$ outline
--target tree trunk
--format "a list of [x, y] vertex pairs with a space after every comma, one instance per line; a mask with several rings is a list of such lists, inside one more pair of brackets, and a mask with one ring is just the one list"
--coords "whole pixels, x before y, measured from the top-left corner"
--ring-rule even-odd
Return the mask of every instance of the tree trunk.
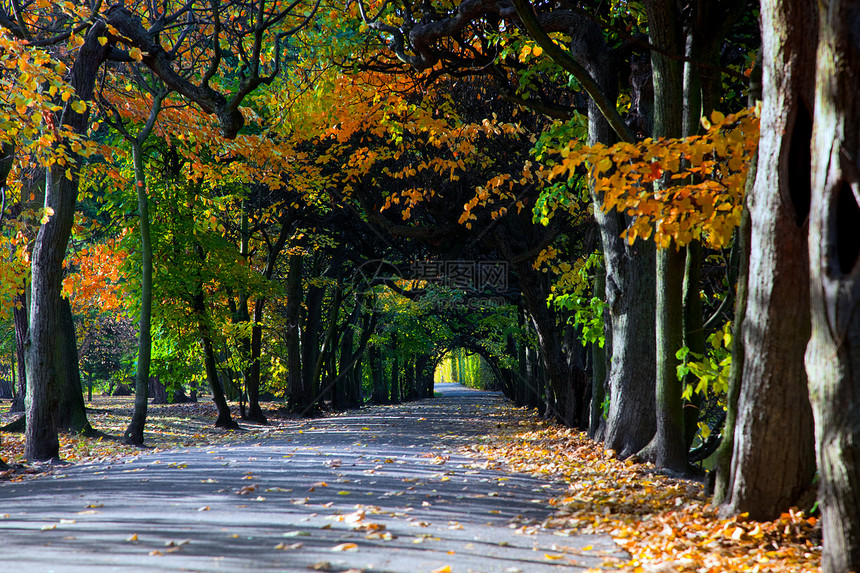
[[82, 386], [77, 352], [74, 319], [69, 299], [63, 298], [60, 305], [61, 316], [57, 338], [61, 340], [61, 349], [62, 355], [56, 363], [66, 365], [64, 370], [58, 370], [58, 378], [61, 393], [57, 417], [57, 429], [92, 436], [95, 432], [88, 421], [82, 391]]
[[430, 360], [430, 356], [426, 354], [421, 354], [418, 358], [416, 364], [416, 383], [419, 389], [419, 398], [424, 399], [433, 397], [432, 396], [431, 382], [428, 382], [428, 378], [432, 378], [432, 373], [429, 372]]
[[288, 389], [287, 394], [289, 407], [294, 412], [302, 410], [302, 404], [308, 399], [303, 396], [304, 390], [302, 382], [302, 366], [301, 349], [299, 336], [300, 328], [300, 311], [303, 298], [302, 287], [302, 277], [303, 255], [299, 254], [292, 254], [289, 259], [289, 267], [286, 292], [287, 300], [285, 318], [287, 331], [286, 336], [288, 359]]
[[668, 248], [657, 250], [657, 286], [656, 355], [657, 369], [656, 402], [657, 430], [653, 439], [639, 454], [643, 459], [654, 462], [657, 467], [681, 473], [688, 472], [687, 455], [688, 451], [684, 435], [684, 415], [681, 384], [677, 376], [678, 360], [675, 355], [683, 343], [682, 301], [682, 291], [685, 263], [685, 249], [676, 249], [674, 241]]
[[260, 424], [269, 424], [259, 404], [259, 396], [261, 381], [262, 330], [263, 311], [266, 300], [264, 296], [255, 299], [254, 303], [253, 322], [250, 343], [250, 364], [248, 370], [248, 376], [246, 380], [246, 387], [248, 394], [248, 414], [247, 418]]
[[[607, 365], [607, 355], [606, 350], [608, 341], [604, 340], [602, 346], [599, 341], [591, 343], [590, 347], [592, 364], [592, 395], [590, 409], [588, 435], [591, 439], [603, 441], [605, 426], [603, 415], [603, 404], [606, 397]], [[596, 275], [594, 289], [595, 296], [605, 297], [606, 287], [605, 272], [603, 268], [599, 268]], [[604, 331], [611, 336], [610, 326], [611, 324], [608, 320], [608, 313], [604, 312]]]
[[[342, 289], [335, 285], [333, 291], [325, 333], [317, 354], [315, 365], [312, 376], [312, 382], [315, 389], [314, 400], [321, 401], [328, 395], [332, 396], [330, 400], [335, 401], [334, 397], [337, 377], [336, 375], [328, 377], [331, 382], [326, 382], [323, 387], [323, 377], [324, 367], [327, 363], [331, 367], [335, 366], [336, 348], [336, 335], [338, 328], [338, 319], [343, 293]], [[321, 303], [324, 297], [324, 290], [320, 297]]]
[[[816, 81], [812, 170], [812, 200], [810, 218], [811, 321], [812, 335], [806, 354], [810, 394], [815, 416], [815, 439], [820, 480], [819, 499], [821, 503], [823, 538], [822, 570], [826, 573], [860, 571], [860, 313], [860, 171], [860, 102], [857, 91], [860, 81], [860, 5], [856, 0], [831, 0], [821, 3]], [[809, 42], [808, 37], [799, 36], [800, 40]]]
[[[32, 251], [29, 329], [26, 363], [27, 385], [27, 419], [25, 456], [33, 461], [58, 457], [59, 445], [56, 425], [59, 400], [61, 390], [58, 386], [58, 368], [68, 368], [67, 364], [59, 364], [55, 361], [64, 355], [61, 341], [56, 335], [61, 317], [62, 264], [65, 257], [74, 217], [79, 178], [78, 174], [79, 158], [73, 155], [72, 164], [64, 168], [56, 165], [47, 171], [45, 205], [54, 211], [47, 223], [41, 225]], [[92, 100], [98, 70], [111, 46], [102, 46], [97, 38], [106, 35], [106, 24], [97, 20], [91, 26], [72, 66], [70, 82], [78, 98], [84, 101]], [[89, 115], [88, 109], [82, 114], [75, 112], [68, 101], [60, 122], [76, 133], [85, 131]], [[72, 179], [66, 177], [67, 170]]]
[[520, 281], [525, 306], [533, 321], [537, 335], [547, 379], [553, 395], [551, 414], [560, 422], [570, 427], [579, 427], [587, 422], [579, 418], [580, 405], [576, 397], [583, 395], [583, 389], [587, 383], [587, 377], [582, 369], [568, 365], [562, 352], [560, 337], [554, 312], [548, 307], [546, 301], [548, 293], [541, 283], [543, 276], [532, 267], [531, 261], [526, 261], [513, 263], [514, 269]]
[[[215, 426], [227, 429], [238, 429], [239, 425], [232, 418], [229, 406], [227, 402], [217, 369], [213, 345], [208, 333], [201, 332], [201, 344], [203, 352], [205, 369], [213, 400], [216, 405], [218, 413]], [[200, 328], [205, 331], [205, 326]]]
[[[261, 296], [254, 300], [253, 322], [250, 346], [250, 364], [249, 375], [246, 381], [249, 408], [248, 419], [261, 424], [269, 424], [259, 405], [259, 394], [261, 382], [262, 330], [263, 311], [267, 299]], [[276, 241], [269, 247], [263, 275], [264, 279], [271, 280], [276, 264], [287, 241], [292, 226], [290, 218], [285, 218], [280, 221], [280, 230]]]
[[[657, 254], [656, 371], [657, 432], [651, 442], [641, 453], [643, 458], [654, 461], [657, 466], [674, 471], [687, 471], [687, 458], [684, 443], [683, 408], [680, 385], [677, 379], [677, 352], [683, 344], [682, 290], [684, 271], [684, 254], [674, 242], [668, 247]], [[661, 47], [661, 51], [651, 50], [654, 93], [654, 137], [676, 138], [682, 136], [683, 114], [683, 73], [680, 58], [684, 53], [681, 31], [681, 15], [674, 0], [647, 0], [645, 4], [649, 25], [650, 43]], [[662, 182], [654, 182], [655, 187], [661, 186]]]
[[[604, 433], [606, 448], [625, 458], [637, 452], [649, 442], [656, 430], [654, 369], [655, 353], [654, 325], [655, 299], [655, 259], [653, 242], [639, 241], [631, 245], [620, 237], [627, 224], [624, 215], [614, 211], [606, 213], [602, 210], [603, 198], [592, 190], [595, 218], [600, 231], [605, 271], [605, 298], [609, 320], [608, 337], [611, 341], [609, 367], [605, 385], [609, 393], [609, 410]], [[617, 93], [617, 77], [600, 29], [593, 29], [581, 41], [572, 43], [572, 49], [582, 60], [603, 91], [614, 101]], [[617, 136], [594, 101], [589, 100], [589, 143], [611, 145], [617, 141]]]
[[[319, 390], [319, 381], [317, 365], [319, 357], [321, 359], [320, 334], [322, 315], [322, 305], [325, 292], [325, 288], [318, 286], [311, 286], [306, 296], [301, 339], [302, 365], [302, 398], [300, 415], [314, 415], [318, 410], [318, 406], [313, 402]], [[315, 264], [314, 276], [318, 276], [317, 268], [319, 264]]]
[[419, 397], [416, 390], [415, 377], [415, 361], [413, 357], [411, 357], [405, 362], [404, 373], [404, 379], [405, 397], [406, 401], [416, 401]]
[[155, 375], [150, 377], [148, 394], [152, 397], [153, 404], [168, 404], [168, 395], [164, 384], [160, 381], [159, 376]]
[[203, 355], [205, 371], [212, 395], [213, 401], [217, 407], [218, 415], [214, 426], [228, 429], [238, 429], [239, 425], [233, 420], [218, 373], [216, 359], [206, 313], [204, 296], [201, 292], [194, 296], [193, 305], [198, 323], [198, 328]]
[[397, 339], [396, 332], [392, 332], [391, 337], [391, 350], [392, 354], [391, 371], [390, 396], [390, 403], [395, 404], [399, 404], [401, 401], [400, 382], [400, 352], [397, 346]]
[[[147, 193], [144, 174], [142, 141], [148, 134], [148, 130], [141, 138], [131, 142], [138, 203], [141, 255], [141, 286], [137, 366], [135, 378], [135, 395], [133, 415], [124, 435], [126, 443], [140, 445], [144, 443], [144, 428], [146, 420], [148, 402], [149, 378], [152, 345], [151, 338], [152, 297], [153, 275], [152, 246]], [[156, 100], [150, 115], [157, 115], [160, 108], [160, 100]]]
[[353, 309], [343, 329], [339, 352], [339, 378], [343, 379], [334, 385], [332, 407], [336, 410], [343, 410], [356, 407], [353, 402], [351, 389], [353, 377], [348, 362], [353, 353], [354, 339], [355, 333], [353, 329], [357, 321], [361, 306], [355, 301]]
[[[28, 307], [26, 293], [21, 293], [16, 299], [16, 305], [13, 310], [14, 329], [16, 345], [17, 391], [14, 399], [10, 408], [10, 413], [15, 412], [24, 412], [25, 408], [26, 384], [26, 347], [28, 336]], [[20, 304], [20, 309], [17, 305]]]
[[[748, 205], [748, 199], [752, 192], [753, 186], [757, 178], [758, 158], [757, 154], [752, 158], [745, 186], [743, 210], [739, 226], [735, 233], [733, 254], [730, 258], [728, 275], [730, 286], [732, 282], [732, 268], [735, 267], [736, 283], [732, 346], [731, 350], [732, 358], [730, 373], [729, 387], [726, 398], [726, 420], [720, 437], [721, 441], [716, 454], [716, 463], [713, 472], [715, 476], [713, 498], [715, 503], [721, 505], [728, 499], [731, 476], [731, 463], [734, 444], [734, 436], [745, 355], [743, 340], [744, 320], [748, 295], [751, 224]], [[762, 58], [760, 51], [751, 72], [748, 104], [752, 107], [761, 97]]]
[[721, 468], [717, 494], [725, 496], [721, 511], [727, 515], [748, 511], [751, 519], [770, 520], [798, 502], [810, 486], [815, 471], [812, 417], [802, 356], [810, 334], [807, 223], [810, 195], [810, 153], [812, 94], [814, 83], [816, 16], [814, 4], [801, 0], [784, 1], [768, 0], [762, 3], [763, 71], [764, 100], [756, 180], [748, 201], [751, 225], [749, 274], [745, 316], [740, 334], [744, 346], [743, 371], [738, 395], [736, 421], [733, 428], [732, 465]]
[[[683, 302], [683, 346], [699, 355], [704, 355], [706, 351], [706, 340], [700, 291], [701, 271], [703, 260], [703, 247], [700, 241], [696, 240], [687, 246], [686, 251], [682, 298]], [[683, 403], [683, 417], [685, 448], [689, 450], [698, 431], [698, 424], [703, 394], [694, 392], [691, 398]], [[686, 384], [692, 384], [695, 389], [697, 379], [689, 372], [681, 384], [682, 392]]]
[[376, 345], [370, 346], [369, 354], [370, 366], [372, 381], [372, 386], [371, 401], [375, 404], [386, 404], [388, 400], [383, 367], [379, 349]]
[[[728, 2], [699, 2], [691, 4], [685, 27], [686, 37], [685, 54], [688, 59], [684, 64], [683, 97], [683, 118], [682, 133], [685, 138], [701, 133], [701, 117], [709, 115], [719, 106], [722, 82], [720, 58], [723, 41], [730, 28], [743, 13], [741, 0], [736, 0], [734, 7]], [[684, 346], [694, 353], [705, 355], [707, 338], [700, 293], [703, 252], [701, 241], [695, 240], [687, 246], [683, 292]], [[695, 393], [684, 404], [685, 441], [689, 450], [697, 432], [703, 394]], [[698, 383], [693, 373], [689, 373], [681, 386]], [[702, 63], [710, 65], [711, 69], [704, 71]]]

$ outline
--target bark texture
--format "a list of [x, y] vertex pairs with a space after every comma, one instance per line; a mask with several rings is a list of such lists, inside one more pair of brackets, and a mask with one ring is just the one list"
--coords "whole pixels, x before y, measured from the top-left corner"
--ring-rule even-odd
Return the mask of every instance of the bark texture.
[[63, 298], [60, 302], [60, 317], [56, 337], [60, 342], [60, 349], [61, 355], [55, 360], [55, 364], [62, 365], [57, 370], [60, 397], [56, 421], [56, 429], [87, 435], [92, 435], [96, 433], [88, 421], [82, 393], [82, 387], [76, 343], [77, 341], [71, 305], [69, 299]]
[[[607, 339], [611, 340], [609, 368], [606, 384], [610, 397], [610, 405], [605, 430], [605, 445], [623, 457], [631, 456], [647, 444], [656, 431], [655, 410], [654, 359], [655, 263], [653, 243], [640, 241], [631, 246], [620, 237], [627, 224], [623, 215], [615, 211], [604, 213], [602, 207], [603, 197], [593, 193], [594, 213], [600, 231], [605, 267], [605, 298], [610, 321]], [[584, 65], [602, 91], [612, 100], [617, 96], [617, 76], [600, 29], [592, 21], [581, 27], [571, 43], [571, 51]], [[590, 99], [588, 111], [590, 143], [614, 144], [617, 136], [594, 101]]]
[[814, 4], [801, 0], [781, 1], [767, 0], [762, 3], [763, 69], [763, 110], [756, 182], [748, 199], [751, 225], [748, 289], [742, 333], [745, 356], [734, 429], [733, 454], [728, 476], [719, 476], [727, 493], [722, 510], [725, 514], [749, 512], [752, 519], [770, 520], [799, 501], [810, 485], [814, 472], [813, 427], [802, 357], [810, 334], [807, 226], [810, 193], [809, 180], [812, 92], [815, 56], [816, 18]]
[[810, 393], [815, 415], [815, 439], [819, 472], [824, 544], [822, 568], [825, 573], [860, 571], [860, 313], [860, 181], [860, 100], [856, 94], [860, 81], [860, 1], [832, 0], [818, 3], [821, 7], [816, 80], [814, 150], [812, 157], [812, 206], [810, 220], [810, 236], [812, 335], [806, 354]]
[[[659, 467], [681, 472], [686, 471], [687, 465], [680, 384], [677, 379], [676, 369], [678, 362], [676, 354], [683, 344], [683, 283], [685, 259], [674, 242], [668, 248], [658, 253], [657, 262], [655, 329], [656, 333], [655, 360], [657, 432], [651, 442], [641, 452], [643, 458], [653, 462]], [[650, 42], [661, 47], [661, 51], [652, 50], [651, 56], [654, 90], [654, 137], [676, 138], [682, 136], [684, 95], [681, 57], [684, 52], [681, 25], [681, 15], [676, 3], [671, 0], [650, 0], [645, 2], [649, 25]], [[663, 184], [655, 181], [655, 188]]]
[[[32, 254], [29, 332], [26, 363], [27, 385], [26, 394], [27, 420], [25, 456], [33, 461], [58, 457], [59, 447], [56, 423], [60, 395], [58, 369], [66, 366], [56, 361], [64, 355], [61, 338], [56, 336], [56, 326], [61, 318], [61, 285], [63, 273], [62, 264], [72, 229], [78, 186], [77, 169], [70, 165], [71, 180], [67, 178], [65, 169], [55, 165], [47, 174], [45, 206], [54, 210], [50, 220], [39, 228]], [[106, 25], [97, 20], [88, 32], [72, 68], [70, 82], [79, 98], [85, 101], [92, 99], [98, 70], [109, 50], [98, 41], [98, 37], [106, 34]], [[68, 103], [62, 115], [62, 123], [77, 133], [85, 131], [89, 113], [77, 114]]]

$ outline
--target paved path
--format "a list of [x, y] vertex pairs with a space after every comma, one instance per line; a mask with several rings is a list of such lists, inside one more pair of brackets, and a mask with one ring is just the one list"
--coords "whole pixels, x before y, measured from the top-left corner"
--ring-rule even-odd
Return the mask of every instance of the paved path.
[[[111, 466], [95, 464], [61, 467], [54, 475], [25, 482], [0, 484], [0, 572], [181, 571], [324, 571], [428, 573], [432, 571], [507, 573], [573, 572], [600, 565], [607, 554], [618, 554], [610, 538], [595, 536], [564, 537], [532, 527], [551, 513], [545, 500], [563, 491], [563, 485], [494, 469], [490, 463], [457, 454], [458, 446], [474, 442], [493, 432], [503, 402], [500, 395], [449, 384], [436, 387], [444, 397], [393, 407], [373, 407], [348, 415], [309, 421], [292, 435], [274, 435], [252, 443], [166, 452], [136, 457]], [[562, 556], [561, 547], [574, 548], [574, 553]]]

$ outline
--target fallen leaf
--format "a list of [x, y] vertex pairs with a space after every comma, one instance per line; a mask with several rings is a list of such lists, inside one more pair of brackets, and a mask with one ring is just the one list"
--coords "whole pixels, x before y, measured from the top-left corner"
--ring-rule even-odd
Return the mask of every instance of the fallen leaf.
[[387, 531], [375, 531], [368, 534], [364, 537], [367, 539], [391, 540], [397, 538], [393, 534]]
[[348, 552], [346, 551], [352, 552], [358, 550], [358, 545], [354, 543], [342, 543], [329, 549], [334, 552]]

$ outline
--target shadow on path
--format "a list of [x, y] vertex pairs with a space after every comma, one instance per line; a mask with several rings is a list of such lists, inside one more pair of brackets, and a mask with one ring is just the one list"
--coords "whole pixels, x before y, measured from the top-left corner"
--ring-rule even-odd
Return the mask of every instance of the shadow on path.
[[295, 431], [273, 434], [252, 443], [155, 453], [111, 465], [93, 464], [60, 468], [61, 473], [26, 482], [0, 484], [0, 537], [4, 546], [0, 571], [274, 571], [429, 572], [447, 565], [453, 573], [470, 572], [540, 573], [576, 571], [599, 566], [607, 556], [622, 556], [606, 536], [561, 536], [533, 527], [551, 513], [545, 500], [563, 491], [563, 485], [504, 471], [483, 460], [457, 454], [458, 446], [475, 443], [492, 434], [505, 415], [502, 395], [446, 384], [437, 386], [443, 397], [398, 406], [370, 407], [354, 413], [304, 422]]

